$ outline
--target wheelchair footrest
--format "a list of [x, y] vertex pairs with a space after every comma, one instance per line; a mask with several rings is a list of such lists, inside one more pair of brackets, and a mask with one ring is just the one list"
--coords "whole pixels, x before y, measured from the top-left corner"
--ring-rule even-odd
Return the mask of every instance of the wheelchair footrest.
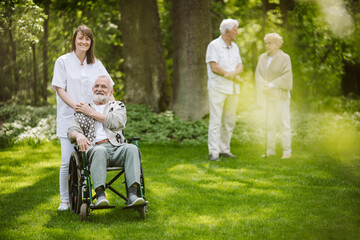
[[90, 206], [90, 209], [94, 210], [101, 209], [106, 209], [115, 208], [115, 205], [109, 205], [105, 206]]
[[146, 206], [147, 206], [147, 202], [148, 204], [147, 200], [145, 203], [136, 205], [128, 206], [123, 207], [123, 210], [131, 209], [135, 209], [140, 208]]

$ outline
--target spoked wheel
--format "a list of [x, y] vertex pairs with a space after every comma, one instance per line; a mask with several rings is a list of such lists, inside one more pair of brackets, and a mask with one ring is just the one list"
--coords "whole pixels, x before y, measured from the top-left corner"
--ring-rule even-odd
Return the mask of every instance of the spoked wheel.
[[[141, 198], [142, 197], [146, 202], [145, 193], [145, 183], [143, 169], [141, 161], [140, 163], [140, 168], [141, 174], [140, 179], [142, 194], [143, 195], [141, 197], [140, 190], [138, 190], [138, 197], [140, 193]], [[146, 215], [147, 207], [146, 205], [138, 209], [139, 213], [140, 211], [140, 218], [144, 220], [145, 218], [146, 220]]]
[[81, 206], [80, 211], [81, 221], [86, 221], [88, 219], [89, 213], [89, 209], [87, 203], [83, 203]]
[[71, 155], [69, 165], [69, 176], [68, 185], [70, 208], [73, 213], [78, 214], [80, 213], [80, 208], [82, 201], [81, 177], [80, 166], [81, 159], [78, 154], [79, 153], [73, 152]]
[[[142, 197], [146, 198], [144, 197], [145, 195], [145, 183], [143, 169], [141, 161], [140, 163], [140, 172], [141, 170], [140, 180], [142, 191], [143, 196]], [[139, 195], [139, 192], [138, 193]]]

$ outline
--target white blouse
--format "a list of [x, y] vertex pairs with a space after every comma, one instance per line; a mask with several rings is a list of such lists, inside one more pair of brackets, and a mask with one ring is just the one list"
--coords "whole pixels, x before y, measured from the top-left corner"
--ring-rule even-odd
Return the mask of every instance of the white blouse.
[[[52, 82], [52, 87], [55, 91], [57, 87], [63, 88], [76, 103], [84, 102], [85, 103], [91, 102], [93, 100], [92, 85], [99, 75], [105, 75], [109, 77], [112, 82], [113, 81], [100, 60], [96, 59], [94, 64], [87, 64], [85, 59], [82, 66], [81, 63], [74, 51], [70, 52], [70, 53], [63, 55], [56, 60], [54, 68], [54, 72]], [[57, 93], [56, 97], [57, 101], [57, 137], [67, 137], [67, 128], [71, 125], [74, 113], [74, 110], [61, 100]]]

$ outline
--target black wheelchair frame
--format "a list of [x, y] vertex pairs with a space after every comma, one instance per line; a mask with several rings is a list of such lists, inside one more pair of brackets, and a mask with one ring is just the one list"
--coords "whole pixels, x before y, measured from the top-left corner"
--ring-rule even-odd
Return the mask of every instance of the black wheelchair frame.
[[[74, 213], [80, 215], [82, 221], [87, 220], [90, 214], [90, 211], [94, 210], [114, 208], [114, 205], [102, 206], [97, 206], [92, 202], [96, 197], [96, 193], [93, 197], [92, 190], [92, 183], [90, 175], [90, 165], [87, 161], [85, 152], [80, 152], [76, 146], [74, 151], [71, 155], [69, 165], [69, 181], [68, 181], [70, 205], [70, 210]], [[139, 211], [141, 219], [146, 219], [147, 203], [145, 196], [145, 184], [142, 164], [140, 158], [140, 168], [141, 172], [140, 179], [140, 186], [138, 189], [138, 196], [142, 197], [145, 201], [143, 204], [123, 207], [123, 209], [133, 209]], [[121, 183], [125, 184], [126, 196], [128, 193], [124, 169], [121, 167], [107, 167], [107, 172], [114, 171], [119, 171], [110, 181], [106, 183], [105, 189], [109, 189], [124, 200], [127, 205], [128, 201], [128, 198], [115, 189], [112, 185], [120, 176], [124, 175], [124, 181]], [[137, 147], [139, 138], [134, 137], [127, 139], [127, 143], [134, 143]]]

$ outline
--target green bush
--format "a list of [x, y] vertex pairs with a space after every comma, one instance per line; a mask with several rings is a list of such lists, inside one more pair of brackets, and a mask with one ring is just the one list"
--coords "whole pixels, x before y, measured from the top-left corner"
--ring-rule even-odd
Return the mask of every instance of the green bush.
[[[313, 103], [324, 107], [318, 107], [316, 112], [292, 111], [291, 121], [292, 127], [293, 142], [300, 142], [304, 143], [315, 142], [328, 142], [328, 139], [335, 138], [340, 139], [344, 137], [336, 133], [351, 133], [355, 140], [360, 133], [360, 112], [357, 110], [360, 105], [360, 101], [343, 98], [329, 98], [320, 103]], [[173, 112], [167, 111], [159, 114], [152, 112], [148, 107], [141, 105], [127, 104], [127, 123], [125, 131], [126, 137], [141, 137], [141, 142], [148, 143], [157, 143], [196, 144], [207, 144], [208, 130], [208, 119], [204, 119], [195, 121], [184, 121], [179, 119]], [[0, 118], [1, 122], [0, 135], [0, 143], [2, 148], [14, 144], [25, 143], [36, 144], [42, 141], [51, 141], [57, 139], [55, 134], [56, 130], [56, 110], [54, 106], [39, 107], [35, 107], [12, 105], [0, 107]], [[233, 143], [238, 144], [263, 144], [265, 136], [264, 128], [265, 120], [265, 116], [263, 110], [253, 110], [239, 113], [236, 126], [233, 133]], [[327, 104], [331, 104], [333, 108], [326, 108]]]
[[360, 111], [360, 99], [356, 99], [342, 96], [340, 97], [325, 97], [321, 99], [311, 101], [311, 108], [313, 111], [320, 112], [349, 112], [353, 113], [358, 112]]
[[205, 143], [207, 140], [207, 127], [208, 125], [207, 120], [201, 120], [190, 122], [181, 120], [170, 111], [168, 111], [158, 114], [154, 113], [148, 108], [146, 106], [129, 104], [127, 107], [127, 113], [128, 119], [125, 131], [127, 137], [137, 136], [141, 137], [142, 141], [152, 143], [158, 142], [165, 143], [173, 142], [180, 143]]
[[0, 133], [0, 141], [1, 147], [5, 147], [11, 145], [15, 143], [25, 142], [29, 142], [38, 143], [43, 140], [52, 140], [56, 138], [55, 134], [56, 130], [56, 108], [53, 106], [46, 106], [36, 107], [12, 104], [10, 105], [5, 105], [0, 108], [0, 120], [1, 124]]

